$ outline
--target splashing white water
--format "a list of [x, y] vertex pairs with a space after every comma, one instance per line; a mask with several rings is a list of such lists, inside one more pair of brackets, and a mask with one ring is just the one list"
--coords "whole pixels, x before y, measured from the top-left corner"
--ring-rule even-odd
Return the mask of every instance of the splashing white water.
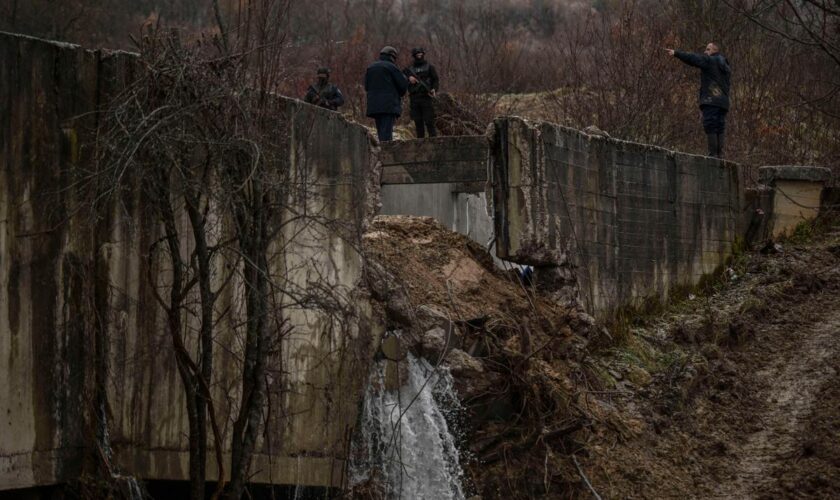
[[406, 361], [408, 365], [408, 378], [398, 392], [385, 390], [385, 361], [376, 365], [366, 392], [360, 429], [350, 467], [351, 485], [358, 485], [369, 481], [378, 483], [387, 497], [396, 499], [459, 500], [465, 498], [461, 484], [463, 473], [459, 463], [459, 453], [445, 416], [460, 411], [460, 404], [453, 388], [451, 375], [444, 369], [435, 370], [425, 360], [416, 358], [409, 354]]
[[118, 474], [112, 474], [112, 478], [119, 486], [123, 490], [122, 493], [130, 500], [144, 500], [144, 496], [139, 483], [135, 477]]
[[131, 500], [143, 500], [143, 495], [138, 482], [135, 477], [129, 477], [128, 480], [130, 496]]

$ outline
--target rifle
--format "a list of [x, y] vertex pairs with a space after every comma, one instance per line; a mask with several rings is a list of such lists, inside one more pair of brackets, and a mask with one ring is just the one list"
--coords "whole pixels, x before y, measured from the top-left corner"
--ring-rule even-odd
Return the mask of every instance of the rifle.
[[[317, 100], [313, 102], [314, 105], [319, 106], [325, 107], [329, 109], [333, 109], [332, 108], [322, 97], [320, 93], [313, 85], [309, 85], [308, 90], [310, 90], [314, 92]], [[327, 105], [322, 105], [322, 104], [326, 104]]]
[[315, 99], [316, 99], [312, 104], [317, 105], [315, 106], [320, 106], [324, 99], [325, 98], [321, 97], [321, 93], [312, 85], [310, 85], [308, 90], [310, 90], [315, 93]]
[[429, 96], [434, 99], [438, 99], [436, 93], [431, 89], [426, 84], [417, 74], [410, 65], [406, 67], [410, 73], [414, 76], [418, 83], [420, 83], [426, 90]]

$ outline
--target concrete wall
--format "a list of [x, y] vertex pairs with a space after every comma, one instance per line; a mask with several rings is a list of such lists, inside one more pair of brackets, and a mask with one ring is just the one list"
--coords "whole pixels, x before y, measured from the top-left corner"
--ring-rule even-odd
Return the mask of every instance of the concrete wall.
[[[665, 300], [675, 288], [693, 285], [726, 262], [738, 238], [744, 235], [751, 219], [742, 217], [744, 197], [738, 166], [706, 157], [672, 152], [664, 149], [595, 136], [549, 124], [531, 125], [518, 118], [500, 118], [486, 137], [440, 138], [433, 141], [394, 141], [383, 146], [382, 213], [430, 216], [492, 250], [497, 262], [537, 266], [538, 277], [568, 294], [570, 276], [582, 302], [598, 317], [605, 318], [619, 307], [637, 305], [648, 299]], [[563, 267], [561, 274], [549, 269]]]
[[828, 168], [807, 166], [767, 166], [759, 168], [759, 181], [769, 187], [770, 197], [768, 215], [765, 231], [767, 237], [776, 238], [789, 234], [802, 222], [814, 219], [820, 211], [823, 190], [831, 177], [831, 172]]
[[382, 205], [380, 213], [384, 215], [409, 215], [433, 217], [451, 230], [465, 235], [487, 248], [493, 241], [493, 220], [488, 211], [485, 193], [465, 193], [456, 191], [458, 184], [452, 183], [438, 183], [434, 184], [394, 184], [382, 186], [381, 195]]
[[741, 232], [740, 221], [742, 182], [736, 164], [587, 134], [547, 123], [531, 124], [517, 118], [497, 119], [491, 176], [498, 257], [520, 263], [542, 266], [572, 265], [584, 304], [598, 316], [605, 317], [621, 306], [639, 304], [647, 298], [664, 299], [678, 286], [693, 285], [725, 262]]
[[384, 143], [379, 156], [382, 164], [381, 215], [412, 215], [433, 217], [451, 230], [464, 234], [491, 251], [493, 242], [493, 221], [487, 203], [486, 191], [490, 158], [489, 139], [484, 136], [449, 136], [423, 140], [395, 141]]
[[488, 138], [484, 136], [446, 136], [436, 138], [386, 142], [382, 144], [379, 158], [382, 164], [382, 185], [397, 184], [460, 183], [471, 185], [459, 187], [460, 191], [482, 190], [487, 177], [487, 171], [489, 159]]
[[[0, 490], [51, 484], [76, 477], [91, 450], [97, 410], [106, 411], [115, 461], [126, 473], [149, 479], [187, 479], [188, 443], [184, 400], [162, 314], [146, 278], [151, 273], [165, 289], [168, 272], [161, 263], [143, 258], [160, 233], [139, 190], [129, 192], [113, 204], [111, 214], [97, 221], [76, 217], [76, 196], [70, 167], [93, 167], [92, 146], [99, 110], [134, 77], [135, 55], [97, 51], [0, 33], [0, 217], [0, 377]], [[313, 190], [298, 208], [336, 220], [336, 225], [288, 225], [278, 239], [271, 269], [302, 290], [316, 277], [338, 293], [356, 321], [342, 323], [319, 312], [288, 305], [284, 315], [295, 328], [290, 335], [278, 340], [281, 354], [271, 360], [286, 376], [271, 377], [276, 393], [266, 433], [252, 467], [255, 482], [319, 485], [340, 484], [347, 439], [357, 412], [357, 403], [381, 325], [374, 317], [362, 283], [361, 234], [377, 203], [375, 148], [367, 131], [333, 113], [287, 99], [277, 99], [276, 114], [289, 150], [289, 165], [297, 179], [305, 179]], [[219, 299], [219, 309], [233, 310], [219, 324], [212, 391], [226, 439], [240, 398], [236, 374], [241, 366], [241, 283], [229, 288]], [[98, 408], [92, 398], [98, 375], [106, 375], [107, 407]], [[216, 474], [212, 456], [208, 465], [210, 479]], [[185, 252], [193, 243], [185, 236]], [[188, 234], [186, 220], [179, 229]], [[184, 337], [190, 342], [189, 324]]]

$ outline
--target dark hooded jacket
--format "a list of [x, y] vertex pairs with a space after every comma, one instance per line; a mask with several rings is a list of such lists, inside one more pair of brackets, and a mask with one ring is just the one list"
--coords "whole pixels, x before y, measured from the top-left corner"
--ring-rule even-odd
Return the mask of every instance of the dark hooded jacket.
[[730, 105], [730, 88], [731, 70], [727, 60], [721, 53], [710, 55], [675, 51], [674, 55], [686, 64], [700, 68], [701, 72], [701, 82], [698, 102], [698, 106], [713, 106], [728, 110]]
[[405, 95], [408, 85], [407, 79], [387, 54], [382, 54], [379, 59], [367, 68], [365, 78], [365, 88], [367, 95], [367, 116], [372, 117], [376, 115], [401, 115], [401, 97]]

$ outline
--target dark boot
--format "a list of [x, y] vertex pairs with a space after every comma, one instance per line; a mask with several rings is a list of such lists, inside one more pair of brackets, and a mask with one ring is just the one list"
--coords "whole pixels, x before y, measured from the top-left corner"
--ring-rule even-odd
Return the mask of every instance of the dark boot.
[[708, 146], [708, 156], [713, 157], [718, 157], [719, 153], [719, 145], [718, 140], [719, 134], [707, 134]]
[[722, 133], [717, 135], [717, 157], [722, 159], [723, 157], [724, 159], [724, 134]]
[[426, 127], [429, 133], [430, 138], [431, 137], [435, 137], [437, 136], [437, 132], [435, 127], [434, 118], [430, 119], [432, 120], [426, 120]]

